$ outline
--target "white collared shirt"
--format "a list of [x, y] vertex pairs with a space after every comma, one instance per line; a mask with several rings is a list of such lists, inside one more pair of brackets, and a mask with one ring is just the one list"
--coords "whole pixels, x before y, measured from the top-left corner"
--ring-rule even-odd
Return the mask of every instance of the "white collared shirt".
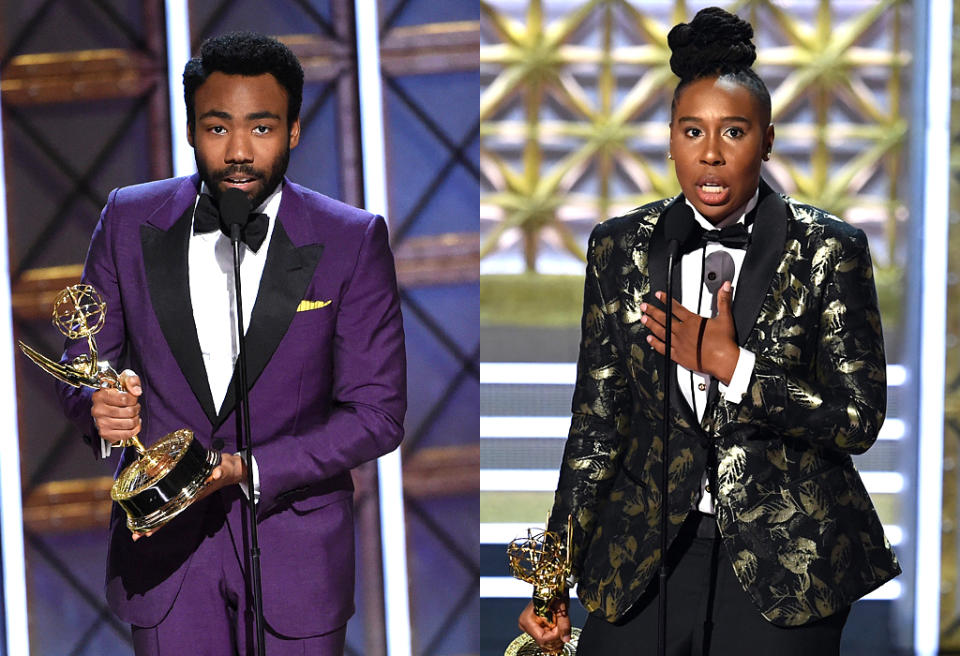
[[[239, 346], [236, 329], [235, 291], [231, 240], [219, 230], [201, 234], [193, 234], [191, 229], [188, 251], [188, 262], [190, 297], [202, 357], [215, 407], [219, 412], [227, 393], [239, 352]], [[260, 248], [255, 252], [242, 242], [240, 246], [240, 276], [241, 280], [244, 330], [245, 334], [257, 296], [282, 194], [282, 184], [254, 211], [266, 214], [269, 220], [266, 236]], [[201, 193], [207, 193], [206, 185], [202, 185]]]
[[[746, 252], [744, 249], [728, 248], [719, 243], [711, 242], [686, 254], [681, 259], [681, 304], [690, 310], [706, 317], [711, 317], [713, 297], [702, 278], [704, 260], [714, 252], [725, 251], [732, 258], [735, 268], [732, 282], [734, 297], [737, 291], [737, 284]], [[693, 410], [698, 421], [703, 419], [711, 379], [709, 375], [693, 372], [677, 364], [677, 381], [685, 400]], [[747, 390], [755, 362], [755, 354], [741, 347], [739, 357], [729, 385], [718, 383], [720, 393], [726, 402], [739, 403]], [[695, 221], [705, 230], [712, 230], [743, 222], [746, 216], [758, 203], [759, 189], [740, 212], [736, 212], [718, 224], [711, 224], [687, 199], [685, 203], [693, 209]], [[701, 512], [714, 514], [713, 498], [705, 474], [701, 487], [702, 493], [698, 508]], [[752, 225], [747, 229], [752, 231]]]

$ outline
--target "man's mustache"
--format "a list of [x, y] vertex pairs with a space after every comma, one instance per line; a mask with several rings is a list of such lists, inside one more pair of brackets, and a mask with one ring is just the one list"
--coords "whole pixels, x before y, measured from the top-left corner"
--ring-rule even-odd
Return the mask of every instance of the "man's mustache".
[[234, 167], [214, 172], [213, 177], [220, 180], [228, 178], [234, 178], [241, 177], [261, 179], [264, 177], [264, 172], [249, 166], [245, 166], [243, 167]]

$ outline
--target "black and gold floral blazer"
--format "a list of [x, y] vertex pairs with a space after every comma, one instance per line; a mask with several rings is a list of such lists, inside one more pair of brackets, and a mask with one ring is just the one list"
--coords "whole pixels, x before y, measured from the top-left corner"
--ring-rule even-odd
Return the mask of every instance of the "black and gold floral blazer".
[[[722, 539], [740, 582], [767, 620], [782, 626], [800, 625], [830, 615], [897, 575], [901, 571], [851, 457], [872, 446], [885, 415], [885, 358], [870, 254], [863, 232], [818, 209], [774, 193], [763, 181], [752, 237], [739, 277], [733, 308], [739, 344], [757, 355], [747, 393], [739, 404], [728, 403], [713, 389], [700, 425], [675, 386], [669, 456], [669, 541], [697, 500], [710, 446], [716, 447], [717, 479], [716, 509]], [[650, 204], [596, 226], [589, 241], [581, 342], [572, 419], [550, 523], [551, 530], [565, 532], [567, 514], [574, 514], [574, 574], [578, 579], [578, 595], [587, 610], [612, 622], [622, 617], [642, 594], [659, 566], [660, 466], [662, 449], [663, 358], [646, 343], [639, 305], [666, 287], [665, 225], [683, 197]]]

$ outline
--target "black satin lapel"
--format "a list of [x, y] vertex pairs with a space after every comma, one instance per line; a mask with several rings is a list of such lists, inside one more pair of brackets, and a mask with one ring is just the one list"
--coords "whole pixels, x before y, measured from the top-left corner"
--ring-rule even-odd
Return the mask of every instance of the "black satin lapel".
[[200, 348], [190, 298], [187, 258], [193, 208], [192, 203], [177, 221], [167, 232], [146, 224], [140, 227], [141, 244], [147, 281], [152, 305], [165, 339], [190, 387], [211, 423], [217, 417]]
[[[685, 202], [684, 197], [680, 195], [664, 209], [655, 225], [650, 239], [647, 258], [650, 289], [646, 302], [663, 308], [663, 304], [654, 298], [653, 293], [657, 291], [665, 291], [668, 265], [667, 243], [665, 236], [665, 224]], [[691, 426], [700, 425], [680, 389], [676, 364], [672, 362], [671, 408]], [[674, 299], [681, 296], [682, 284], [680, 259], [679, 256], [675, 262], [672, 284]], [[663, 356], [657, 356], [658, 369], [663, 370]]]
[[757, 211], [750, 245], [746, 253], [739, 277], [733, 305], [733, 312], [738, 344], [743, 346], [756, 321], [776, 270], [782, 258], [786, 239], [787, 225], [787, 208], [783, 199], [761, 180]]
[[[311, 244], [298, 248], [292, 243], [281, 222], [277, 221], [272, 235], [259, 289], [245, 338], [247, 357], [247, 368], [248, 390], [252, 388], [285, 334], [307, 289], [323, 250], [323, 244]], [[240, 374], [236, 368], [222, 406], [215, 422], [215, 429], [223, 422], [236, 405], [236, 377]]]

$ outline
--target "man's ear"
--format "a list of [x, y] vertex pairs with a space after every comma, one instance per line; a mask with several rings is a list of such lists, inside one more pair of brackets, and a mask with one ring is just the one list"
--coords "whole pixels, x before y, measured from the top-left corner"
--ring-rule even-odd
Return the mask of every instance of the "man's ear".
[[300, 134], [300, 119], [298, 116], [293, 122], [290, 127], [289, 134], [289, 148], [291, 149], [297, 146], [299, 142]]
[[187, 125], [187, 140], [190, 146], [194, 148], [194, 131], [195, 127], [188, 122]]

